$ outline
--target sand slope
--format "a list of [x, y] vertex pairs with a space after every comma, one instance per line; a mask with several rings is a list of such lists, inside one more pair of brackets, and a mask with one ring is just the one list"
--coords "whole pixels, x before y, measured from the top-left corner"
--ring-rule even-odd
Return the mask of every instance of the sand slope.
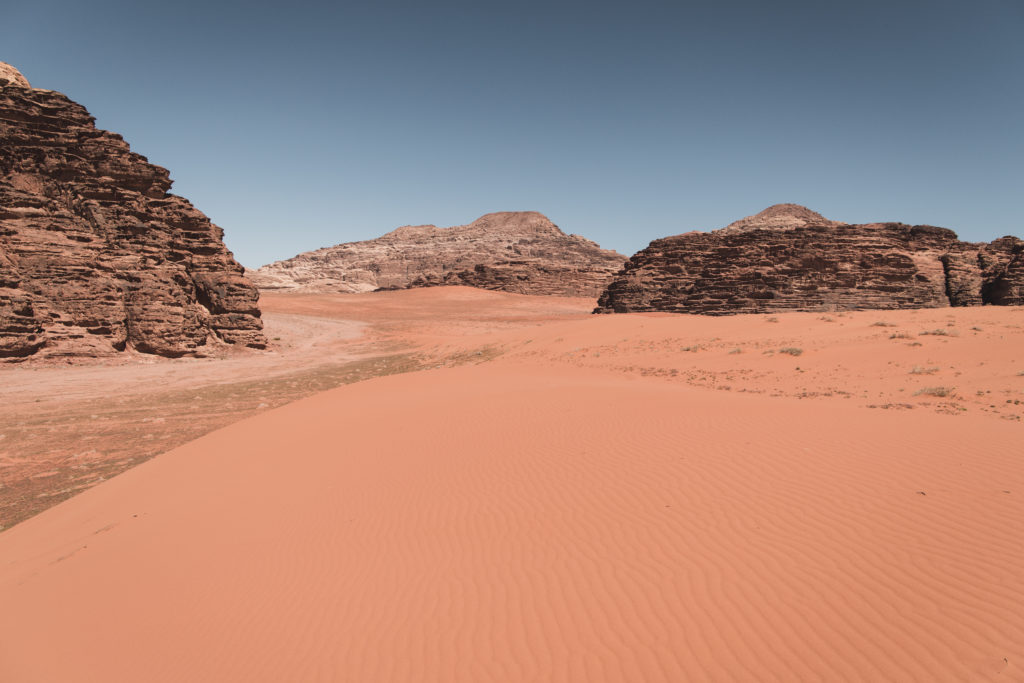
[[1024, 417], [1024, 307], [988, 307], [713, 317], [663, 314], [592, 316], [593, 300], [509, 294], [462, 287], [435, 288], [350, 295], [265, 295], [261, 301], [271, 350], [259, 353], [226, 353], [219, 358], [165, 360], [127, 356], [97, 365], [62, 366], [33, 362], [0, 369], [0, 531], [147, 459], [241, 419], [339, 385], [382, 375], [482, 362], [497, 357], [538, 367], [575, 367], [664, 380], [709, 390], [800, 398], [903, 411], [919, 410], [1021, 421]]
[[[349, 295], [286, 296], [265, 295], [261, 303], [270, 349], [264, 352], [235, 352], [227, 348], [211, 349], [211, 358], [160, 359], [133, 353], [72, 365], [39, 359], [16, 365], [0, 365], [0, 531], [153, 456], [256, 413], [351, 381], [427, 367], [477, 360], [474, 335], [504, 333], [557, 320], [589, 318], [594, 300], [543, 296], [525, 296], [460, 287]], [[458, 339], [463, 347], [441, 357], [422, 349], [429, 341]]]
[[953, 417], [921, 411], [878, 411], [821, 401], [708, 391], [653, 377], [513, 357], [489, 364], [382, 378], [326, 392], [229, 426], [142, 465], [0, 534], [0, 681], [564, 681], [1021, 680], [1024, 675], [1024, 479], [1020, 424], [975, 413]]

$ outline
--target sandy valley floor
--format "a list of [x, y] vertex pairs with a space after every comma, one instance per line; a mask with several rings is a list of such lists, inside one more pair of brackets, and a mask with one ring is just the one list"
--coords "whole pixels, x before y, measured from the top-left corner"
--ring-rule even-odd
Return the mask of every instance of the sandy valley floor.
[[1024, 308], [991, 308], [723, 317], [587, 315], [593, 302], [447, 288], [359, 295], [263, 297], [273, 351], [248, 356], [65, 368], [26, 365], [0, 370], [0, 524], [0, 559], [0, 681], [547, 681], [818, 680], [911, 681], [1024, 680], [1024, 356]]
[[[192, 440], [215, 429], [319, 391], [371, 377], [442, 365], [479, 362], [484, 356], [471, 340], [476, 334], [549, 321], [586, 318], [594, 302], [550, 297], [517, 297], [461, 288], [431, 298], [413, 292], [331, 297], [262, 297], [265, 327], [272, 346], [268, 353], [223, 353], [211, 358], [166, 360], [143, 355], [73, 366], [34, 362], [0, 368], [0, 529], [6, 528], [159, 453]], [[466, 351], [445, 351], [442, 357], [431, 353], [436, 341], [454, 337], [465, 340]]]

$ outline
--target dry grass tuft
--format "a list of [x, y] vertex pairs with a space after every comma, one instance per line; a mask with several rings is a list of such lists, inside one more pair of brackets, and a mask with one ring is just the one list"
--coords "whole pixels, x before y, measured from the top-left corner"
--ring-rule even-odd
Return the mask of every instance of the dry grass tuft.
[[937, 397], [947, 397], [952, 396], [955, 392], [955, 388], [951, 387], [943, 387], [928, 387], [920, 389], [913, 394], [916, 396], [921, 395]]

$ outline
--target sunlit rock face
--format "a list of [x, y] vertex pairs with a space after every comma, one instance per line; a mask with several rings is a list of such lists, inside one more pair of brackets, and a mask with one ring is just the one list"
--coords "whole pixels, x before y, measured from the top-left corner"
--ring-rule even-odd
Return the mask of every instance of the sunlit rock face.
[[7, 83], [24, 88], [31, 88], [30, 84], [20, 71], [8, 63], [0, 61], [0, 83]]
[[304, 254], [260, 268], [252, 275], [259, 288], [269, 290], [320, 292], [353, 292], [447, 285], [461, 285], [526, 294], [596, 297], [625, 261], [625, 256], [601, 247], [582, 236], [565, 234], [543, 214], [531, 211], [489, 213], [467, 225], [441, 228], [432, 225], [404, 226], [373, 240], [340, 244]]
[[0, 362], [36, 356], [55, 357], [106, 356], [130, 350], [167, 356], [198, 355], [221, 343], [260, 348], [265, 345], [258, 305], [258, 293], [222, 241], [223, 232], [185, 199], [169, 193], [169, 172], [133, 152], [118, 134], [98, 129], [86, 109], [59, 92], [32, 88], [15, 68], [0, 63]]

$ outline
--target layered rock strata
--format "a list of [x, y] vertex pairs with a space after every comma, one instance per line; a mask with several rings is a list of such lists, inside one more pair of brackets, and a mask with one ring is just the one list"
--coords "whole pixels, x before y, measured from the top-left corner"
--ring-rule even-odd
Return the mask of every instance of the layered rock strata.
[[567, 235], [542, 214], [535, 212], [503, 212], [488, 214], [467, 225], [445, 228], [430, 225], [402, 227], [373, 240], [341, 244], [311, 252], [265, 266], [251, 274], [260, 289], [314, 292], [354, 292], [445, 285], [462, 285], [517, 293], [596, 297], [625, 261], [625, 256], [599, 247], [596, 243], [578, 235]]
[[953, 231], [933, 226], [880, 223], [849, 225], [829, 220], [797, 205], [778, 205], [713, 233], [693, 232], [657, 240], [631, 258], [599, 298], [597, 313], [660, 311], [717, 315], [795, 310], [825, 311], [835, 310], [920, 308], [990, 304], [1024, 305], [1024, 241], [1008, 236], [987, 244], [961, 242]]
[[40, 356], [104, 356], [129, 349], [171, 357], [201, 353], [220, 342], [258, 348], [265, 347], [257, 291], [223, 243], [223, 232], [185, 199], [168, 193], [171, 183], [167, 170], [149, 163], [116, 134], [97, 129], [88, 111], [59, 92], [32, 88], [14, 68], [0, 62], [0, 360]]

